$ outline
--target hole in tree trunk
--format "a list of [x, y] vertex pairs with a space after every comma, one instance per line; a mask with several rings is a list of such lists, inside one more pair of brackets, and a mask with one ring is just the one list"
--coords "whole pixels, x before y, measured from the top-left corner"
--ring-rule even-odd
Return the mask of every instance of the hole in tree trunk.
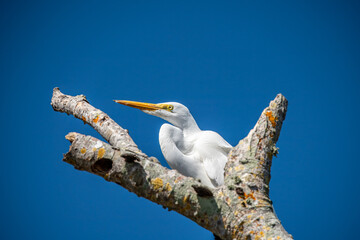
[[109, 159], [103, 158], [104, 159], [100, 159], [94, 163], [92, 167], [92, 171], [96, 173], [106, 173], [110, 171], [112, 167], [113, 163], [113, 161]]

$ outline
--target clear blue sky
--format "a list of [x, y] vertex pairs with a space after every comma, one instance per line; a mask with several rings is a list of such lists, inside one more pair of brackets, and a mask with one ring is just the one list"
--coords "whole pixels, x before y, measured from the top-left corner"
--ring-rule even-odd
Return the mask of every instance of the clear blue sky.
[[152, 102], [177, 101], [188, 106], [201, 128], [216, 131], [234, 145], [247, 134], [257, 120], [261, 112], [279, 92], [289, 99], [289, 109], [278, 144], [281, 153], [273, 162], [270, 194], [277, 213], [287, 231], [297, 239], [355, 239], [360, 211], [359, 161], [360, 47], [360, 5], [359, 1], [237, 1], [4, 1], [0, 2], [0, 76], [2, 87], [1, 102], [2, 118], [1, 158], [0, 239], [212, 239], [211, 233], [176, 213], [167, 211], [156, 205], [94, 175], [76, 170], [60, 160], [70, 145], [63, 137], [71, 130], [100, 137], [94, 130], [73, 117], [52, 111], [50, 100], [53, 87], [58, 86], [66, 94], [85, 94], [93, 105], [108, 113], [112, 118], [129, 131], [140, 148], [149, 155], [155, 156], [165, 165], [158, 143], [158, 131], [163, 121], [138, 110], [127, 108], [112, 102], [113, 98]]

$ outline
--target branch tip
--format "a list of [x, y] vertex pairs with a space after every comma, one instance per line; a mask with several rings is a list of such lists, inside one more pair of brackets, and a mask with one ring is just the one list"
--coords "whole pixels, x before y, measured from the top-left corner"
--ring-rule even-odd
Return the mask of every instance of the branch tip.
[[279, 98], [286, 99], [282, 93], [278, 93], [275, 99]]
[[66, 139], [70, 141], [70, 143], [73, 143], [75, 141], [77, 134], [78, 133], [72, 132], [68, 133], [65, 137], [65, 139]]
[[62, 93], [59, 88], [60, 87], [57, 87], [53, 88], [53, 94], [52, 98], [56, 97], [54, 96], [62, 95]]

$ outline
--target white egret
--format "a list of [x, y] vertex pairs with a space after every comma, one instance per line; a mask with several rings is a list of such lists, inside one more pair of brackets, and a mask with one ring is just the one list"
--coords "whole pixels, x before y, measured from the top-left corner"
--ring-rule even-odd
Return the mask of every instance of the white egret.
[[162, 118], [172, 124], [172, 125], [166, 123], [161, 126], [159, 134], [159, 140], [162, 152], [166, 160], [171, 168], [175, 169], [183, 175], [192, 177], [196, 179], [200, 179], [201, 183], [209, 187], [214, 188], [224, 184], [224, 168], [227, 161], [227, 156], [232, 146], [217, 133], [212, 131], [201, 131], [187, 107], [177, 102], [170, 102], [155, 104], [123, 100], [115, 100], [115, 102], [132, 107], [137, 108], [148, 114]]

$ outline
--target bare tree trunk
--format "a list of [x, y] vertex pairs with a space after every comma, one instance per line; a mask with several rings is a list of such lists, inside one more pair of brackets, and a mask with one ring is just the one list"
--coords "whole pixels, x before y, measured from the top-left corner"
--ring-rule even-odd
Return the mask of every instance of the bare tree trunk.
[[183, 215], [212, 232], [222, 239], [294, 239], [285, 231], [275, 213], [269, 195], [270, 170], [273, 156], [277, 154], [276, 144], [287, 109], [287, 100], [280, 93], [262, 113], [256, 125], [244, 139], [230, 152], [225, 169], [225, 185], [216, 189], [210, 189], [202, 185], [198, 180], [183, 176], [175, 170], [171, 170], [161, 166], [158, 160], [141, 152], [128, 134], [127, 130], [123, 129], [106, 114], [90, 105], [84, 95], [72, 96], [62, 94], [58, 88], [54, 88], [51, 104], [54, 110], [72, 115], [88, 124], [101, 134], [108, 143], [99, 140], [93, 137], [71, 132], [66, 137], [71, 143], [69, 152], [65, 154], [63, 160], [71, 164], [77, 169], [87, 171], [100, 176], [107, 180], [118, 184], [141, 197], [162, 205]]

